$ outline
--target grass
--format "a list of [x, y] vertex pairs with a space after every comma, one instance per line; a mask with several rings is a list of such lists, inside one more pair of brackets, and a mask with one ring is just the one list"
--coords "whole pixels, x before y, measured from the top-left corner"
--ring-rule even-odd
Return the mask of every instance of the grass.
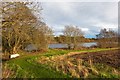
[[[51, 49], [46, 52], [43, 54], [37, 54], [33, 55], [24, 53], [20, 53], [22, 54], [22, 57], [21, 57], [14, 59], [4, 62], [3, 63], [3, 77], [5, 78], [9, 78], [7, 77], [12, 78], [69, 78], [71, 77], [70, 74], [63, 74], [63, 72], [55, 70], [55, 69], [50, 67], [50, 65], [41, 64], [37, 62], [40, 56], [41, 57], [45, 56], [47, 57], [58, 56], [70, 53], [71, 52], [96, 52], [101, 51], [112, 50], [116, 48], [101, 49], [99, 48], [95, 49], [89, 50], [63, 50]], [[100, 72], [102, 73], [101, 76], [104, 76], [104, 73]], [[108, 75], [106, 72], [105, 75]], [[113, 75], [112, 75], [113, 77], [115, 76]], [[74, 72], [73, 70], [72, 72]], [[72, 75], [74, 75], [73, 73]]]
[[81, 52], [79, 53], [86, 52], [97, 52], [101, 51], [114, 50], [119, 48], [96, 48], [94, 49], [81, 50], [66, 50], [52, 49], [48, 49], [50, 50], [46, 53], [42, 55], [46, 56], [50, 57], [49, 56], [62, 55], [67, 54], [71, 52]]
[[94, 63], [94, 65], [90, 59], [87, 63], [87, 61], [83, 61], [82, 59], [78, 59], [71, 57], [68, 58], [66, 54], [65, 56], [63, 55], [59, 56], [45, 57], [40, 57], [39, 61], [38, 62], [45, 65], [49, 65], [50, 68], [51, 66], [51, 68], [56, 70], [57, 71], [62, 71], [64, 74], [69, 75], [73, 78], [75, 77], [76, 78], [120, 78], [120, 74], [119, 71], [114, 68], [104, 64], [98, 63]]
[[7, 67], [11, 68], [11, 70], [15, 71], [14, 76], [12, 75], [9, 77], [16, 78], [27, 78], [25, 77], [30, 78], [59, 78], [64, 77], [62, 78], [69, 77], [65, 75], [56, 71], [50, 69], [46, 66], [36, 63], [34, 60], [36, 57], [37, 56], [30, 56], [28, 57], [15, 59], [14, 61], [14, 59], [7, 62], [8, 63], [5, 63], [10, 65]]

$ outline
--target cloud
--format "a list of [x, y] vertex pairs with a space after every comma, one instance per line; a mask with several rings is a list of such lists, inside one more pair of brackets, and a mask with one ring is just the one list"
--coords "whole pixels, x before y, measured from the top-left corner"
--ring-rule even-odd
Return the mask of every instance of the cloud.
[[117, 24], [113, 24], [107, 23], [109, 24], [102, 22], [104, 23], [99, 23], [95, 26], [102, 28], [105, 28], [110, 29], [108, 28], [115, 29], [113, 28], [117, 29], [118, 27], [118, 25]]
[[90, 36], [88, 35], [95, 37], [96, 34], [99, 33], [100, 29], [105, 28], [111, 28], [117, 30], [118, 28], [118, 3], [116, 2], [42, 2], [43, 12], [42, 16], [43, 16], [45, 22], [50, 26], [52, 26], [55, 32], [55, 36], [56, 35], [62, 34], [62, 30], [63, 30], [65, 25], [75, 25], [79, 27], [84, 31], [86, 36]]
[[[118, 2], [120, 0], [30, 0], [30, 1], [43, 2]], [[13, 0], [16, 1], [22, 1], [20, 0]], [[21, 0], [23, 1], [25, 0]]]
[[0, 1], [5, 2], [118, 2], [120, 0], [0, 0]]
[[81, 28], [81, 30], [85, 32], [89, 31], [89, 29], [87, 28]]

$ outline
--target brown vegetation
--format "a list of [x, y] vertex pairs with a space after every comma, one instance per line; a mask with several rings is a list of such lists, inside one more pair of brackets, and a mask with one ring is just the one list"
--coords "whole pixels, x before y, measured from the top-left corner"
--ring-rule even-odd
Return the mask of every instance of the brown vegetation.
[[120, 53], [119, 55], [118, 50], [113, 50], [115, 51], [109, 51], [99, 52], [83, 53], [77, 53], [79, 52], [67, 54], [59, 56], [43, 57], [40, 58], [38, 62], [42, 64], [46, 64], [47, 65], [53, 69], [54, 69], [61, 72], [61, 71], [65, 74], [71, 75], [71, 77], [75, 77], [80, 78], [80, 77], [85, 78], [90, 76], [88, 75], [92, 75], [99, 76], [102, 74], [100, 70], [99, 72], [99, 67], [102, 69], [100, 66], [98, 67], [97, 67], [93, 64], [98, 63], [103, 64], [105, 63], [113, 67], [116, 67], [111, 69], [110, 67], [106, 66], [103, 67], [102, 65], [102, 67], [107, 70], [106, 71], [106, 72], [111, 71], [111, 73], [113, 73], [114, 75], [114, 73], [118, 75], [120, 73], [114, 68], [116, 68], [120, 67]]
[[103, 63], [111, 66], [116, 68], [120, 67], [120, 49], [116, 50], [105, 51], [99, 52], [94, 52], [90, 53], [92, 52], [88, 53], [90, 52], [80, 54], [76, 54], [69, 57], [73, 57], [78, 59], [82, 59], [86, 61], [89, 61], [87, 60], [92, 59], [94, 63]]
[[0, 9], [2, 12], [2, 25], [0, 29], [2, 29], [2, 35], [0, 35], [2, 38], [2, 50], [4, 53], [15, 54], [19, 52], [19, 50], [24, 50], [26, 46], [28, 46], [30, 44], [34, 44], [36, 48], [40, 50], [41, 49], [48, 49], [48, 43], [51, 41], [52, 37], [52, 32], [51, 28], [48, 27], [41, 19], [41, 11], [42, 9], [39, 3], [27, 2], [3, 2], [2, 8], [0, 8]]

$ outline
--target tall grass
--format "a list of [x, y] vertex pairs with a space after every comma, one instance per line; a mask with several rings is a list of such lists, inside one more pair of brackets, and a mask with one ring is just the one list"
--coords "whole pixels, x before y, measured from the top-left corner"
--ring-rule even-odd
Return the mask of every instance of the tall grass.
[[[99, 65], [101, 64], [93, 64], [92, 60], [90, 59], [87, 61], [83, 61], [82, 59], [78, 59], [70, 57], [67, 55], [62, 55], [60, 56], [56, 56], [44, 57], [40, 57], [39, 61], [38, 62], [42, 64], [47, 65], [51, 68], [57, 70], [55, 71], [59, 71], [63, 73], [72, 76], [70, 77], [81, 78], [90, 78], [94, 76], [94, 77], [103, 78], [109, 78], [114, 77], [112, 78], [117, 78], [119, 77], [120, 79], [119, 71], [114, 68], [108, 66], [103, 64]], [[103, 68], [101, 68], [101, 70], [98, 68], [103, 66]]]

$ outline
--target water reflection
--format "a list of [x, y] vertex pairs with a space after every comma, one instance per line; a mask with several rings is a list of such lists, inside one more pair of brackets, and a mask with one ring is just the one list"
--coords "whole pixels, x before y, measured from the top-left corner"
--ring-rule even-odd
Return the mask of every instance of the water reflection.
[[[49, 44], [49, 48], [67, 48], [68, 47], [67, 44]], [[90, 47], [98, 44], [95, 42], [91, 42], [89, 43], [83, 43], [78, 46], [81, 46], [86, 47]]]
[[[68, 48], [67, 44], [63, 44], [57, 43], [59, 44], [49, 44], [49, 46], [48, 47], [53, 49], [58, 48]], [[78, 46], [81, 46], [86, 47], [90, 47], [98, 44], [95, 42], [91, 42], [89, 43], [83, 43]], [[29, 45], [24, 49], [28, 51], [37, 50], [37, 49], [34, 44], [31, 44]]]

